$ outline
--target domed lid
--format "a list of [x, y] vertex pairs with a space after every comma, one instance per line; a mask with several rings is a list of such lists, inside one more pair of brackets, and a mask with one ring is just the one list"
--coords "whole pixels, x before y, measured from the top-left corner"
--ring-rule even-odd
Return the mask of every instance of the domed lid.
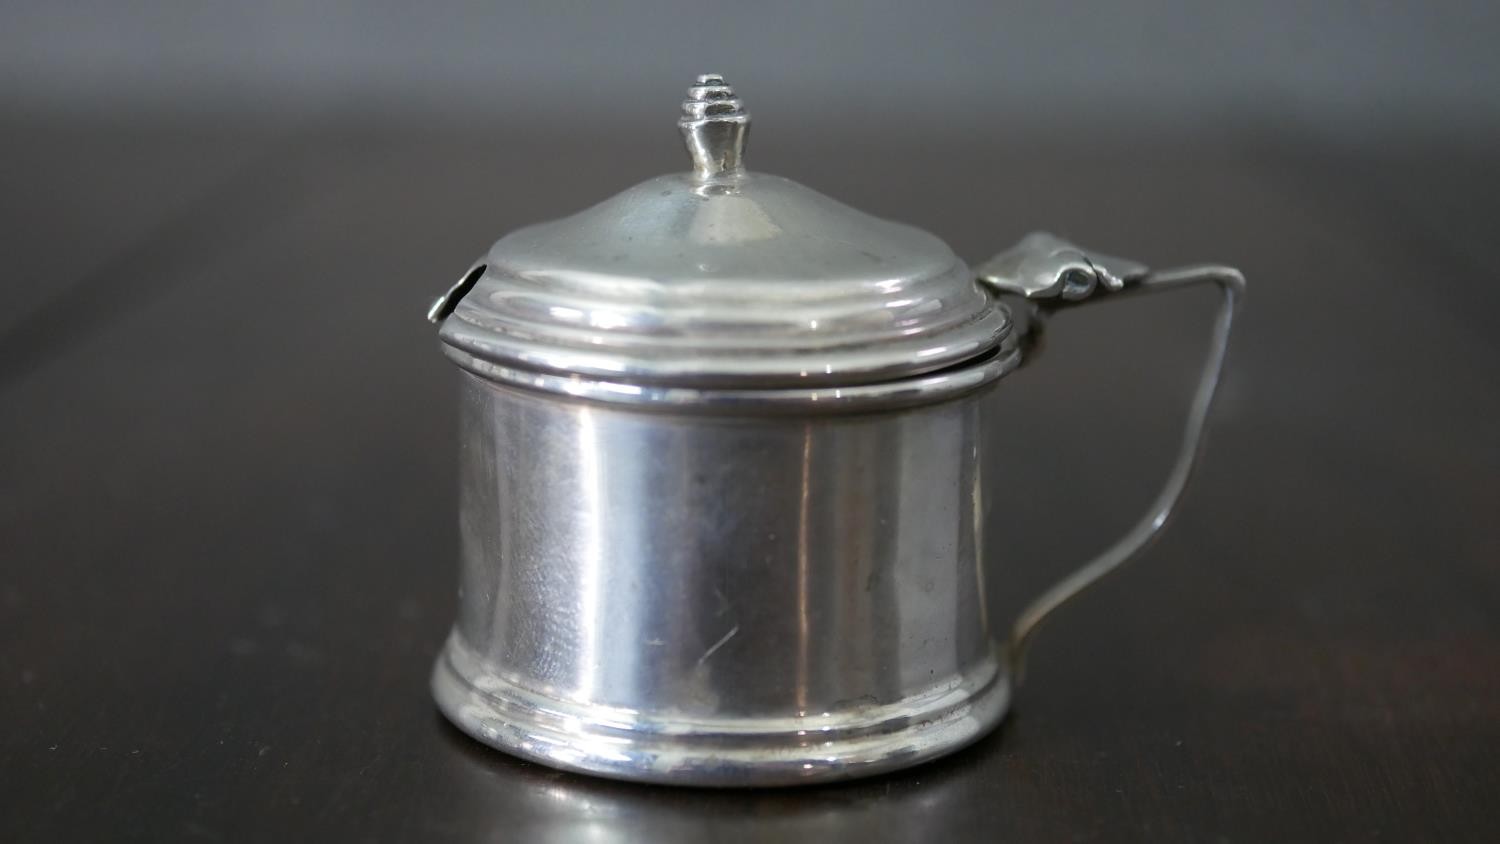
[[741, 160], [750, 117], [723, 78], [709, 75], [690, 89], [679, 124], [693, 160], [693, 171], [649, 180], [571, 217], [521, 229], [500, 239], [470, 275], [434, 306], [433, 319], [442, 322], [441, 337], [456, 352], [502, 366], [623, 381], [704, 387], [862, 384], [932, 371], [986, 353], [1009, 331], [1009, 313], [979, 287], [971, 270], [942, 241], [924, 231], [864, 214], [786, 178], [745, 171]]

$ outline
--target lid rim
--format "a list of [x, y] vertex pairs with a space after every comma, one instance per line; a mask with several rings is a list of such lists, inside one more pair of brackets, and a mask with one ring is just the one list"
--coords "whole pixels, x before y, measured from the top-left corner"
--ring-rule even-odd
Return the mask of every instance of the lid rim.
[[[878, 344], [881, 355], [870, 355], [871, 341], [861, 336], [840, 345], [749, 347], [742, 342], [717, 353], [693, 345], [699, 338], [681, 337], [665, 343], [658, 338], [628, 346], [619, 344], [592, 348], [585, 344], [559, 344], [557, 334], [544, 337], [474, 323], [458, 310], [444, 322], [439, 336], [447, 347], [494, 365], [544, 374], [627, 380], [645, 385], [673, 385], [703, 389], [756, 387], [769, 389], [810, 386], [856, 386], [921, 375], [971, 361], [1000, 346], [1013, 335], [1013, 320], [1006, 304], [985, 294], [990, 306], [958, 322], [932, 332], [894, 338]], [[697, 354], [680, 354], [694, 348]]]
[[855, 385], [818, 385], [778, 387], [699, 387], [676, 384], [641, 384], [569, 374], [548, 373], [497, 364], [445, 344], [443, 353], [469, 375], [496, 389], [515, 389], [534, 394], [597, 403], [640, 411], [774, 414], [883, 412], [950, 401], [990, 386], [1022, 365], [1023, 349], [1013, 336], [987, 352], [935, 371]]

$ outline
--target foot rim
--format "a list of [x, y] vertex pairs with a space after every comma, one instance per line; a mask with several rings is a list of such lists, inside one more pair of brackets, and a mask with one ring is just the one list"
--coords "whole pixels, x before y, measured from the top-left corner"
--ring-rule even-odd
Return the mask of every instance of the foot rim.
[[873, 776], [938, 758], [972, 743], [996, 727], [1009, 707], [1010, 678], [997, 658], [952, 686], [893, 703], [810, 718], [658, 719], [623, 710], [540, 695], [486, 669], [454, 635], [436, 662], [432, 677], [432, 691], [442, 713], [462, 731], [488, 745], [518, 757], [560, 769], [621, 780], [702, 787], [758, 787], [809, 784]]

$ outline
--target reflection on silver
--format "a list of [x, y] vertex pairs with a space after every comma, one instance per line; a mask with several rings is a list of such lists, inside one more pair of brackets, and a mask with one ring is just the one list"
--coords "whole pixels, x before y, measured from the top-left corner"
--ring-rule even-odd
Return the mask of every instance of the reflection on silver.
[[1121, 291], [1126, 285], [1141, 281], [1148, 272], [1146, 267], [1136, 262], [1086, 251], [1051, 234], [1036, 231], [1024, 237], [1019, 243], [976, 268], [977, 277], [1000, 292], [1014, 294], [1055, 304], [1086, 299], [1099, 289], [1110, 292]]
[[562, 767], [654, 781], [728, 785], [768, 784], [846, 777], [908, 764], [958, 747], [992, 727], [1003, 710], [1008, 688], [996, 635], [983, 621], [974, 550], [980, 405], [975, 394], [889, 413], [760, 414], [640, 411], [635, 406], [564, 399], [467, 375], [463, 380], [462, 598], [458, 623], [434, 678], [440, 704], [461, 727], [500, 747]]
[[753, 389], [845, 387], [885, 383], [954, 366], [986, 353], [1011, 334], [1009, 313], [976, 285], [970, 269], [943, 241], [924, 231], [863, 213], [788, 179], [744, 170], [743, 147], [750, 117], [721, 77], [706, 77], [691, 89], [681, 126], [695, 169], [650, 179], [575, 215], [513, 231], [492, 245], [468, 294], [445, 305], [452, 315], [441, 321], [440, 334], [450, 353], [473, 359], [475, 366], [643, 385]]
[[[1158, 273], [1037, 234], [972, 273], [937, 237], [849, 209], [793, 182], [744, 170], [743, 151], [749, 116], [722, 77], [704, 75], [690, 90], [680, 124], [693, 171], [649, 181], [581, 214], [504, 237], [432, 310], [449, 357], [462, 367], [460, 604], [457, 622], [433, 674], [433, 690], [446, 716], [483, 742], [556, 767], [625, 779], [716, 786], [780, 785], [857, 777], [899, 768], [951, 752], [988, 732], [1005, 713], [1023, 646], [1044, 615], [1137, 552], [1160, 529], [1187, 480], [1217, 379], [1241, 277], [1231, 269], [1207, 268]], [[986, 603], [986, 544], [979, 515], [986, 486], [1017, 482], [988, 469], [980, 447], [989, 391], [1020, 362], [1026, 343], [1010, 307], [1040, 309], [1200, 282], [1217, 282], [1227, 291], [1212, 358], [1191, 412], [1183, 453], [1151, 515], [1119, 543], [1035, 602], [1010, 633], [992, 626]]]
[[705, 183], [742, 176], [744, 172], [742, 157], [751, 119], [734, 91], [719, 74], [700, 75], [683, 104], [683, 116], [678, 122], [693, 162], [693, 171], [696, 178]]

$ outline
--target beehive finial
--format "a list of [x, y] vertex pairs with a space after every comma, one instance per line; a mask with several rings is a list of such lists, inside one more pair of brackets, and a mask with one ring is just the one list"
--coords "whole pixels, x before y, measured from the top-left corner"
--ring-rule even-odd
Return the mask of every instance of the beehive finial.
[[750, 116], [732, 87], [719, 74], [704, 74], [698, 76], [683, 103], [679, 126], [692, 159], [694, 173], [701, 181], [735, 178], [744, 173], [743, 152], [750, 124]]

